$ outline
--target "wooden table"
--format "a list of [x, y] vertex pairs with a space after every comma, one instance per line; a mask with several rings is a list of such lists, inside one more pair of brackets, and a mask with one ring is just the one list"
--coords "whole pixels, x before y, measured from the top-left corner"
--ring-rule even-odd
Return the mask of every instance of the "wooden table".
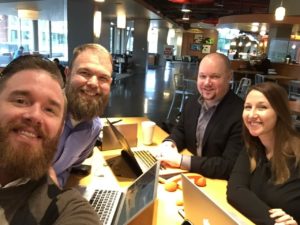
[[[147, 224], [154, 225], [164, 225], [168, 224], [179, 225], [184, 221], [178, 213], [179, 206], [176, 205], [176, 201], [182, 199], [182, 191], [178, 190], [174, 192], [167, 192], [164, 188], [163, 184], [159, 184], [158, 187], [157, 200], [154, 205], [154, 206], [148, 209], [144, 212], [130, 224], [133, 225]], [[93, 156], [85, 161], [85, 164], [88, 164], [92, 165], [92, 170], [91, 174], [85, 177], [82, 177], [71, 175], [67, 185], [69, 187], [73, 187], [79, 184], [82, 186], [97, 185], [101, 187], [106, 186], [116, 186], [126, 187], [133, 181], [125, 178], [115, 177], [109, 167], [105, 162], [105, 158], [119, 154], [120, 150], [99, 151], [99, 149], [95, 146]], [[207, 179], [207, 186], [202, 189], [209, 195], [211, 195], [222, 208], [234, 213], [237, 216], [246, 224], [254, 224], [232, 207], [226, 200], [226, 188], [227, 182], [223, 180], [211, 179]], [[141, 121], [147, 120], [147, 118], [139, 117], [130, 117], [128, 118], [109, 118], [113, 120], [123, 119], [121, 123], [138, 123], [138, 145], [142, 145], [140, 141], [142, 136], [141, 131]], [[169, 135], [156, 125], [154, 133], [153, 145], [157, 145]]]
[[292, 113], [296, 115], [300, 116], [300, 101], [289, 101], [289, 107]]

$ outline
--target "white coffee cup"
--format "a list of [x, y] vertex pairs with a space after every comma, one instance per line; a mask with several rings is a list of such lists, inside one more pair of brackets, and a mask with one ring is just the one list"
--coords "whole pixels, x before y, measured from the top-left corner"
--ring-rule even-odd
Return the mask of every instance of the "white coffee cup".
[[152, 121], [142, 121], [141, 125], [142, 129], [143, 139], [143, 144], [146, 145], [151, 145], [152, 143], [153, 136], [156, 123]]

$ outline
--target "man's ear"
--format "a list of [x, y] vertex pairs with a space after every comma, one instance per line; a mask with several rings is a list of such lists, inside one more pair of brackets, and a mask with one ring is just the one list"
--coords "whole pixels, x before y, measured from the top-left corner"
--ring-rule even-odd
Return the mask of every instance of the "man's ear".
[[71, 71], [69, 67], [67, 66], [66, 65], [64, 72], [67, 79], [70, 75]]

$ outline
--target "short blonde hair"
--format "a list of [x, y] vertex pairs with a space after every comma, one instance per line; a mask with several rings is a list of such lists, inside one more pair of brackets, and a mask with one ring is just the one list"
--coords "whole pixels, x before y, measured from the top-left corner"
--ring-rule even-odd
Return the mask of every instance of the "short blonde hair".
[[73, 64], [76, 59], [80, 53], [81, 53], [87, 50], [92, 50], [96, 52], [97, 54], [102, 55], [107, 55], [109, 58], [112, 65], [113, 63], [112, 57], [110, 53], [106, 48], [99, 44], [93, 43], [87, 43], [82, 45], [81, 45], [74, 48], [73, 53], [73, 57], [69, 65], [70, 69], [72, 69]]

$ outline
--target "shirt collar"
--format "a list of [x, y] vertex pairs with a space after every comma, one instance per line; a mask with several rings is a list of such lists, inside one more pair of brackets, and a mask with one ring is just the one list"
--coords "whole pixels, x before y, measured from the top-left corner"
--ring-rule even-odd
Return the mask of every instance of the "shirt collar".
[[215, 102], [212, 106], [208, 107], [208, 106], [201, 95], [200, 96], [198, 99], [199, 104], [204, 108], [207, 110], [214, 108], [216, 108], [218, 104], [223, 100], [221, 98], [220, 100]]
[[19, 186], [25, 184], [31, 180], [28, 178], [20, 178], [15, 180], [11, 182], [10, 182], [7, 184], [3, 186], [0, 184], [0, 188], [6, 188]]

